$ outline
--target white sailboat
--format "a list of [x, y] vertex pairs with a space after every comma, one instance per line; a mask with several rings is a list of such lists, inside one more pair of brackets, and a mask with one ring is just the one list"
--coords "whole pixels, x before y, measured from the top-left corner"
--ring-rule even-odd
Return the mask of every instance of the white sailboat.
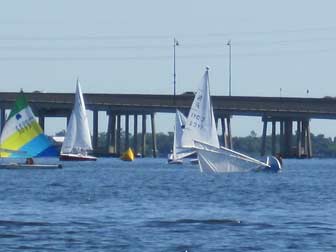
[[168, 155], [168, 163], [171, 164], [179, 164], [183, 163], [183, 158], [190, 156], [195, 153], [195, 150], [193, 150], [189, 148], [183, 148], [181, 142], [181, 140], [186, 121], [186, 118], [181, 111], [177, 110], [176, 111], [175, 121], [174, 136], [173, 149], [172, 153]]
[[85, 105], [79, 81], [77, 80], [75, 99], [74, 107], [69, 121], [65, 137], [62, 146], [60, 156], [60, 160], [65, 161], [94, 161], [98, 158], [88, 155], [87, 153], [92, 150], [92, 146], [88, 120], [87, 118]]
[[267, 164], [258, 160], [238, 152], [220, 146], [217, 133], [213, 110], [211, 103], [209, 81], [208, 72], [209, 68], [207, 68], [198, 89], [191, 107], [183, 134], [182, 139], [182, 146], [184, 147], [196, 149], [198, 157], [200, 169], [201, 171], [224, 172], [238, 172], [254, 170], [264, 170], [277, 171], [282, 168], [279, 162], [274, 162], [273, 158], [268, 158]]

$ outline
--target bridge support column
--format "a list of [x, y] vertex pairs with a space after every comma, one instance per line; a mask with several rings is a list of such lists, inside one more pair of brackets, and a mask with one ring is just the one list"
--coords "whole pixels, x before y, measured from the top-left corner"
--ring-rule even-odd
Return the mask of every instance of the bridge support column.
[[286, 119], [285, 122], [285, 128], [284, 143], [285, 147], [284, 154], [285, 157], [293, 157], [292, 150], [292, 131], [293, 121], [289, 119]]
[[1, 133], [3, 128], [5, 124], [6, 119], [5, 116], [6, 118], [5, 111], [7, 111], [3, 108], [1, 108], [0, 113], [0, 133]]
[[302, 152], [302, 147], [301, 143], [302, 135], [301, 137], [302, 133], [302, 121], [298, 120], [297, 123], [297, 130], [296, 134], [297, 140], [296, 138], [297, 142], [297, 157], [300, 158], [301, 158]]
[[116, 153], [118, 157], [121, 155], [121, 116], [119, 113], [117, 116], [117, 124], [116, 141]]
[[96, 152], [98, 147], [98, 110], [93, 110], [93, 142], [92, 140], [93, 144], [93, 148], [94, 152]]
[[134, 114], [134, 126], [133, 141], [133, 149], [135, 154], [139, 153], [138, 152], [138, 115], [136, 114]]
[[263, 118], [263, 125], [262, 140], [261, 152], [261, 156], [264, 156], [266, 152], [266, 142], [267, 126], [267, 122], [268, 124], [267, 118]]
[[272, 155], [276, 155], [276, 121], [272, 120], [272, 141], [271, 139], [272, 143]]
[[129, 142], [129, 114], [126, 114], [125, 117], [125, 150], [129, 148], [130, 147]]
[[116, 143], [115, 130], [116, 118], [115, 114], [110, 113], [108, 116], [108, 121], [107, 138], [106, 143], [107, 153], [115, 153], [116, 149]]
[[152, 137], [152, 147], [153, 157], [156, 158], [157, 156], [157, 150], [156, 139], [155, 122], [155, 114], [153, 113], [151, 113], [151, 121]]
[[39, 124], [41, 127], [44, 133], [45, 125], [45, 119], [44, 115], [40, 115], [38, 118], [39, 122]]
[[229, 114], [226, 121], [227, 121], [228, 140], [228, 147], [229, 149], [233, 149], [233, 144], [232, 139], [231, 128], [230, 117]]
[[143, 114], [142, 117], [142, 134], [141, 138], [142, 136], [141, 147], [142, 145], [141, 151], [142, 157], [145, 157], [146, 143], [146, 114]]
[[227, 147], [227, 141], [226, 134], [225, 123], [225, 119], [224, 117], [220, 117], [222, 130], [222, 134], [223, 146], [226, 147]]
[[285, 150], [284, 145], [284, 121], [282, 120], [280, 120], [280, 152], [283, 157], [283, 155]]
[[307, 135], [307, 156], [308, 158], [312, 158], [312, 147], [311, 138], [310, 129], [309, 120], [306, 121]]

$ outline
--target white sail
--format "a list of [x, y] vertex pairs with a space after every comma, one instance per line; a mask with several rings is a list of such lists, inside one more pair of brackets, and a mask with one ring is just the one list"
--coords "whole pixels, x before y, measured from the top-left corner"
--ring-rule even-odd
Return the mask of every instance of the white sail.
[[61, 153], [76, 153], [85, 152], [89, 150], [92, 150], [92, 146], [91, 139], [85, 105], [80, 85], [79, 81], [77, 80], [75, 99], [74, 107], [71, 115], [64, 141], [62, 145]]
[[186, 122], [186, 118], [181, 111], [177, 110], [176, 109], [175, 124], [174, 138], [173, 149], [173, 154], [171, 158], [174, 160], [177, 160], [182, 159], [195, 153], [196, 152], [192, 149], [188, 148], [184, 148], [182, 147], [182, 143], [181, 141]]
[[223, 172], [244, 172], [258, 169], [263, 168], [270, 167], [269, 165], [258, 160], [238, 152], [228, 149], [224, 147], [218, 148], [196, 141], [195, 140], [195, 145], [199, 161], [200, 169], [202, 171], [211, 171], [216, 173]]
[[253, 158], [238, 152], [219, 146], [217, 131], [215, 123], [213, 109], [211, 105], [208, 72], [208, 68], [207, 68], [200, 86], [196, 94], [190, 111], [182, 138], [182, 143], [183, 147], [191, 147], [195, 148], [197, 152], [200, 169], [202, 171], [206, 170], [214, 172], [241, 172], [259, 168], [270, 168], [269, 165]]
[[191, 107], [189, 113], [183, 134], [182, 139], [182, 146], [186, 148], [190, 148], [194, 147], [194, 140], [206, 143], [209, 145], [219, 148], [219, 143], [213, 110], [211, 103], [210, 94], [209, 80], [208, 73], [208, 68], [207, 68], [203, 77], [200, 85], [198, 89]]

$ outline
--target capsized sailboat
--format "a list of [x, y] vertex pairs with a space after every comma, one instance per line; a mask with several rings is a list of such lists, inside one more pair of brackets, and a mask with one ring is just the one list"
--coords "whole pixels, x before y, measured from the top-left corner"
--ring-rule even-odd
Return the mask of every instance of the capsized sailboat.
[[[0, 137], [0, 158], [7, 158], [20, 159], [24, 158], [33, 161], [33, 157], [57, 157], [57, 151], [48, 137], [44, 134], [42, 129], [38, 123], [24, 95], [22, 89], [6, 121]], [[27, 163], [18, 163], [16, 162], [6, 163], [0, 162], [0, 169], [17, 168], [61, 168], [61, 164], [38, 164], [33, 162]]]
[[182, 164], [183, 162], [183, 158], [190, 156], [195, 153], [195, 150], [188, 148], [183, 148], [181, 143], [183, 132], [186, 122], [186, 118], [182, 112], [178, 110], [176, 110], [175, 121], [174, 136], [173, 149], [172, 153], [168, 155], [168, 163], [171, 164]]
[[[263, 162], [238, 152], [220, 146], [217, 133], [212, 104], [211, 103], [209, 82], [208, 67], [204, 74], [201, 82], [196, 94], [189, 113], [182, 138], [182, 147], [195, 148], [197, 152], [200, 169], [202, 171], [211, 171], [216, 173], [221, 172], [240, 172], [253, 170], [278, 171], [282, 168], [279, 162]], [[273, 158], [268, 160], [273, 160]]]
[[59, 159], [63, 161], [94, 161], [98, 158], [88, 155], [88, 151], [92, 151], [92, 146], [88, 120], [87, 118], [85, 105], [79, 81], [77, 80], [75, 99], [74, 106], [68, 125], [64, 141], [62, 145]]

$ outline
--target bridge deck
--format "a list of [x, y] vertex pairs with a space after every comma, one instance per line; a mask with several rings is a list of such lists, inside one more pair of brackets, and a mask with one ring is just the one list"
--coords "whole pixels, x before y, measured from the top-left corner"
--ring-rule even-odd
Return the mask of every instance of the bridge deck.
[[[215, 114], [245, 115], [252, 116], [265, 116], [294, 117], [336, 119], [336, 98], [291, 98], [269, 97], [217, 96], [212, 97]], [[137, 112], [141, 113], [164, 112], [172, 113], [177, 108], [187, 111], [190, 108], [194, 95], [177, 95], [175, 98], [171, 95], [114, 94], [92, 94], [84, 94], [87, 109], [91, 110], [110, 111], [110, 110], [122, 113], [131, 112]], [[68, 93], [25, 93], [28, 100], [31, 105], [38, 114], [40, 111], [47, 116], [62, 116], [73, 108], [74, 94]], [[0, 107], [10, 109], [18, 94], [15, 92], [0, 92]]]

